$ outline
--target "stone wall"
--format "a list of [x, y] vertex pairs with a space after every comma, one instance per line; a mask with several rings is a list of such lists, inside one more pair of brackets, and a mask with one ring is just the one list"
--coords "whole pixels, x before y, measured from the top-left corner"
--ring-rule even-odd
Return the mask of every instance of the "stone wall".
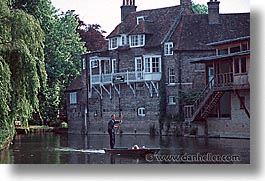
[[[204, 64], [191, 64], [189, 59], [212, 55], [216, 52], [214, 51], [180, 51], [174, 52], [174, 56], [165, 56], [163, 60], [164, 66], [166, 85], [166, 94], [167, 106], [166, 108], [168, 116], [175, 116], [184, 114], [181, 110], [183, 106], [187, 104], [183, 99], [184, 94], [186, 96], [203, 90], [206, 84], [205, 75], [205, 68]], [[169, 68], [173, 68], [175, 71], [175, 84], [169, 84], [169, 74], [168, 72]], [[177, 97], [175, 105], [169, 105], [168, 100], [169, 96], [173, 96]]]
[[[120, 97], [114, 89], [112, 89], [112, 98], [105, 92], [103, 92], [102, 101], [95, 91], [93, 91], [93, 96], [98, 97], [94, 103], [89, 104], [89, 132], [100, 133], [107, 133], [107, 124], [110, 119], [111, 114], [116, 114], [116, 119], [119, 119], [122, 112], [124, 121], [119, 131], [121, 131], [126, 134], [134, 134], [135, 132], [145, 134], [149, 134], [151, 126], [154, 126], [158, 132], [159, 106], [159, 98], [154, 92], [152, 97], [150, 96], [149, 91], [145, 85], [142, 90], [136, 90], [136, 96], [133, 95], [132, 91], [127, 84], [121, 84], [120, 91]], [[140, 107], [145, 108], [145, 116], [138, 116], [138, 108], [142, 108]]]
[[[219, 119], [215, 118], [209, 118], [207, 119], [208, 127], [208, 135], [211, 136], [229, 137], [233, 137], [250, 138], [250, 120], [244, 110], [245, 109], [240, 109], [240, 103], [239, 99], [236, 94], [232, 92], [231, 95], [231, 118], [223, 118]], [[250, 112], [250, 91], [248, 90], [241, 90], [243, 91], [239, 91], [241, 96], [245, 96], [245, 102], [246, 106]]]

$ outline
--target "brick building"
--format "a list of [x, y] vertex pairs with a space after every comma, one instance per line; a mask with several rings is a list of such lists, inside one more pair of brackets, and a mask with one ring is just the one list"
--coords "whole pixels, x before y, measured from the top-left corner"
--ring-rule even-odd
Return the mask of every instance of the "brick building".
[[110, 115], [114, 113], [119, 116], [124, 115], [124, 122], [119, 131], [125, 133], [153, 133], [158, 134], [168, 120], [173, 121], [182, 121], [184, 113], [184, 106], [193, 102], [197, 95], [205, 86], [205, 63], [191, 64], [190, 59], [215, 55], [215, 48], [206, 45], [210, 43], [250, 35], [250, 13], [230, 14], [219, 14], [219, 2], [211, 0], [208, 4], [209, 14], [195, 14], [192, 9], [191, 0], [181, 0], [179, 5], [171, 7], [140, 11], [136, 11], [136, 5], [134, 0], [124, 0], [121, 9], [121, 23], [108, 35], [109, 45], [103, 49], [82, 55], [82, 75], [77, 78], [79, 83], [74, 82], [67, 89], [67, 115], [69, 123], [69, 132], [76, 133], [106, 133], [106, 123], [110, 119]]
[[205, 135], [217, 137], [239, 137], [250, 138], [250, 86], [249, 82], [250, 62], [250, 36], [246, 36], [217, 42], [210, 43], [209, 46], [216, 48], [216, 55], [207, 57], [196, 58], [191, 60], [191, 63], [204, 63], [207, 74], [205, 76], [205, 88], [197, 98], [193, 105], [189, 105], [185, 106], [185, 114], [186, 122], [197, 124], [197, 128], [199, 128], [199, 135]]

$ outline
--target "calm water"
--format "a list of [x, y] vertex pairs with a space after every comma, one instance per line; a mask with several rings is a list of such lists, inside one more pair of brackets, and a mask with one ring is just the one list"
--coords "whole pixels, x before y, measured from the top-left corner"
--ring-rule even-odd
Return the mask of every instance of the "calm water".
[[[58, 135], [50, 133], [52, 134], [20, 135], [17, 136], [14, 144], [11, 149], [0, 153], [0, 163], [25, 164], [136, 164], [151, 163], [156, 164], [161, 163], [188, 163], [183, 161], [159, 161], [153, 158], [151, 162], [147, 161], [145, 157], [132, 157], [117, 155], [113, 156], [105, 153], [103, 149], [109, 147], [108, 139], [109, 141], [108, 135], [91, 135], [87, 136], [77, 135]], [[131, 147], [136, 144], [142, 147], [162, 148], [158, 155], [193, 155], [197, 154], [204, 155], [208, 154], [215, 155], [237, 155], [240, 157], [240, 161], [235, 161], [234, 163], [250, 163], [250, 140], [242, 139], [217, 139], [174, 137], [152, 137], [144, 135], [118, 135], [116, 138], [116, 147]], [[217, 163], [215, 162], [205, 162], [208, 163]], [[200, 162], [191, 162], [195, 164]]]

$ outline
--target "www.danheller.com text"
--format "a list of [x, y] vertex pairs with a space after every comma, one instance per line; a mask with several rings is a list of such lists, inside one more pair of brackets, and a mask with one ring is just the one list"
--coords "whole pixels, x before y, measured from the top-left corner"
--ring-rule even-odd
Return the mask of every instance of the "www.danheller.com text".
[[185, 153], [183, 154], [176, 155], [166, 154], [149, 154], [145, 156], [146, 161], [151, 162], [156, 162], [154, 161], [163, 162], [169, 162], [192, 163], [199, 162], [197, 163], [206, 162], [225, 163], [230, 162], [239, 162], [240, 160], [240, 155], [226, 155], [209, 153], [201, 154], [202, 153], [190, 154]]

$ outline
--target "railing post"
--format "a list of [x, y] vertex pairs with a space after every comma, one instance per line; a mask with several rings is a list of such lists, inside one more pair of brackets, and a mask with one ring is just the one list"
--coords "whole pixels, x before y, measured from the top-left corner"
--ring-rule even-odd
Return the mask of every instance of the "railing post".
[[129, 71], [127, 69], [127, 84], [129, 84]]

